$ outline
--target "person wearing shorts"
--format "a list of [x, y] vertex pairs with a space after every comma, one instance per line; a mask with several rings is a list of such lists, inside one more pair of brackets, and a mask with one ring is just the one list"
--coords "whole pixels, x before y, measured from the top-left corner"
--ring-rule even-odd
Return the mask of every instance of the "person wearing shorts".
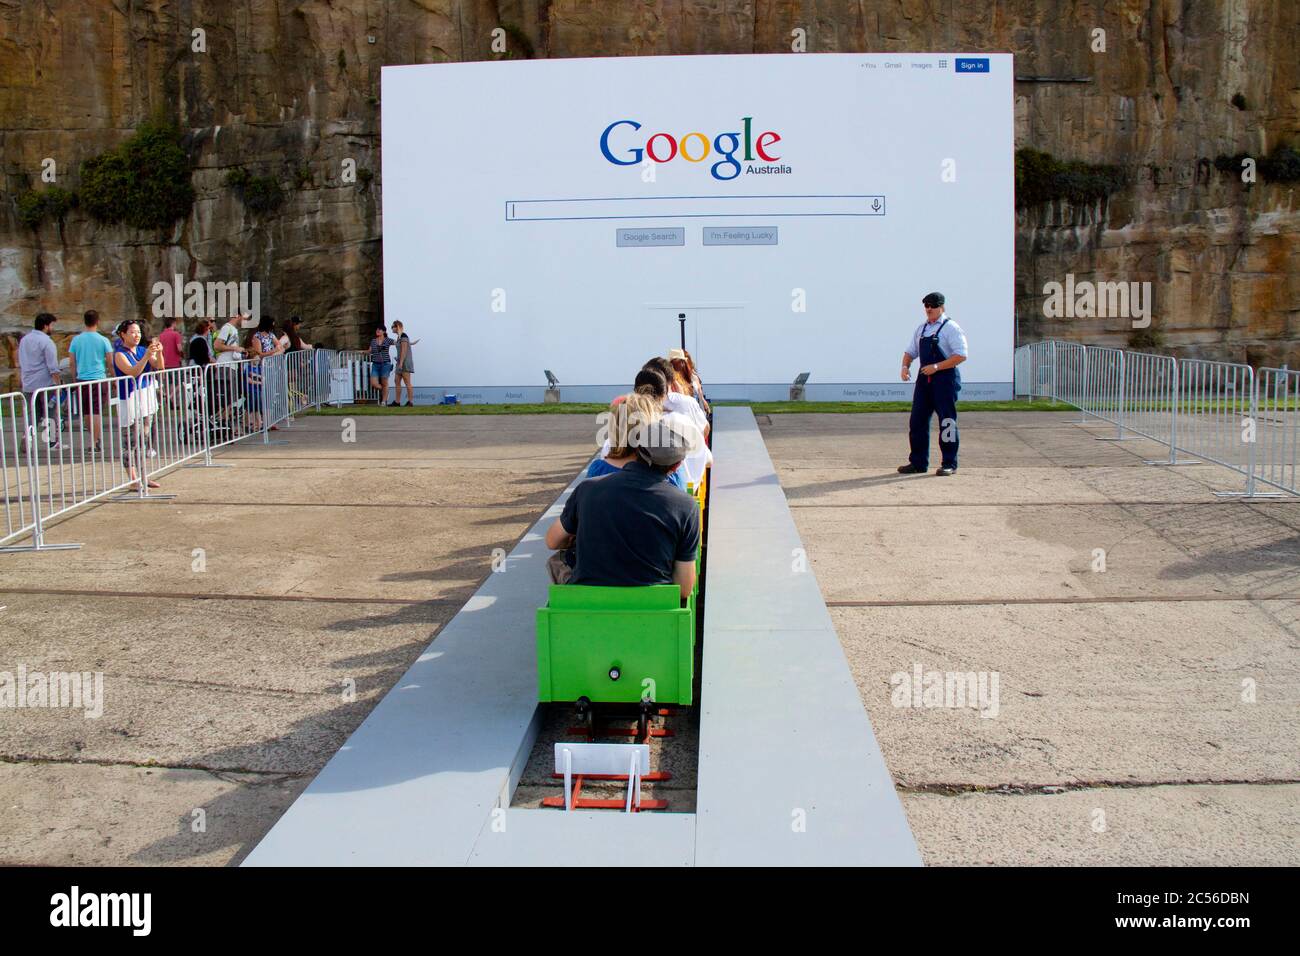
[[381, 324], [376, 326], [370, 346], [371, 373], [370, 378], [371, 389], [378, 391], [378, 402], [382, 405], [387, 394], [387, 383], [393, 369], [390, 349], [396, 342], [387, 336], [385, 326]]
[[101, 415], [108, 402], [108, 367], [115, 348], [109, 339], [98, 331], [99, 316], [96, 310], [89, 310], [84, 313], [85, 330], [72, 339], [69, 349], [72, 378], [78, 383], [77, 393], [93, 447], [93, 453], [102, 453]]
[[260, 355], [254, 354], [252, 358], [244, 364], [244, 392], [250, 426], [250, 430], [255, 431], [261, 430], [262, 420], [262, 386], [263, 382]]

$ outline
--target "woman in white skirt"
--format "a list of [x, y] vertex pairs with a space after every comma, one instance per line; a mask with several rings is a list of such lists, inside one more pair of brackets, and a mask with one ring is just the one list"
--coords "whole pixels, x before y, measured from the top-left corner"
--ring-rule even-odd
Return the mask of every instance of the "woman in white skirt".
[[[161, 340], [155, 338], [147, 348], [141, 344], [142, 332], [138, 321], [128, 320], [117, 327], [118, 334], [113, 355], [113, 367], [120, 405], [118, 411], [123, 467], [127, 469], [131, 480], [135, 483], [139, 478], [136, 469], [137, 445], [149, 432], [153, 416], [158, 410], [157, 383], [147, 380], [141, 385], [141, 376], [150, 369], [162, 371], [164, 364]], [[148, 488], [160, 487], [153, 480], [147, 480]]]

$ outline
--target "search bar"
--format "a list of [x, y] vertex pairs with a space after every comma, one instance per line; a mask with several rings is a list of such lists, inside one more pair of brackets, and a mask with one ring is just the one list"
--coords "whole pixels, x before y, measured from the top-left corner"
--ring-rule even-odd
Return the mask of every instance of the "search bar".
[[771, 196], [719, 196], [619, 197], [529, 200], [510, 200], [505, 203], [506, 221], [668, 219], [697, 218], [752, 217], [885, 216], [885, 197], [881, 195], [775, 195]]

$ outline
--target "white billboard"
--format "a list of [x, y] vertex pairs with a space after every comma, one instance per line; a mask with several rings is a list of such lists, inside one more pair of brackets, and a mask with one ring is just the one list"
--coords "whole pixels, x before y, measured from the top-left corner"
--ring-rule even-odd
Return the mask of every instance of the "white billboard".
[[605, 398], [626, 389], [644, 361], [678, 344], [682, 325], [711, 397], [781, 398], [797, 373], [810, 372], [809, 399], [907, 398], [897, 370], [926, 293], [939, 290], [970, 341], [962, 398], [1011, 397], [1014, 263], [1013, 72], [1010, 54], [933, 53], [700, 56], [485, 62], [385, 67], [382, 73], [384, 319], [401, 321], [415, 340], [415, 386], [484, 401], [539, 400], [546, 368], [555, 372], [566, 400]]

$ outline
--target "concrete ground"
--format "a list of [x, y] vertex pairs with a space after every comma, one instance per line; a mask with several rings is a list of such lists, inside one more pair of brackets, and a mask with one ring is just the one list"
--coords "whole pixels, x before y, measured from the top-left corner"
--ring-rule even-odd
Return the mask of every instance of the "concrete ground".
[[[926, 863], [1294, 863], [1300, 856], [1300, 499], [1243, 502], [1213, 496], [1242, 482], [1216, 466], [1154, 468], [1140, 462], [1161, 452], [1149, 442], [1103, 442], [1051, 412], [963, 415], [963, 467], [954, 479], [894, 474], [905, 453], [905, 415], [774, 415], [760, 423]], [[162, 482], [177, 499], [100, 505], [50, 528], [49, 541], [83, 541], [83, 550], [0, 556], [0, 671], [103, 671], [105, 704], [98, 720], [68, 710], [0, 709], [0, 863], [230, 864], [243, 858], [489, 572], [494, 548], [509, 549], [586, 461], [596, 428], [588, 416], [356, 417], [356, 443], [342, 442], [342, 418], [300, 418], [282, 446], [239, 445], [221, 457], [236, 468], [177, 470]], [[984, 718], [972, 707], [903, 706], [916, 667], [923, 687], [930, 672], [985, 675]], [[534, 801], [554, 786], [532, 767], [515, 800]], [[686, 798], [692, 785], [690, 767], [672, 767]]]
[[0, 671], [101, 671], [104, 675], [104, 715], [90, 720], [83, 711], [0, 708], [0, 864], [229, 864], [245, 856], [489, 573], [494, 549], [509, 550], [587, 461], [597, 425], [585, 415], [513, 417], [356, 417], [356, 442], [344, 443], [340, 417], [305, 417], [284, 433], [287, 445], [240, 444], [219, 457], [235, 468], [176, 470], [161, 481], [176, 499], [97, 505], [49, 528], [48, 541], [82, 541], [82, 550], [0, 556]]
[[[759, 422], [883, 751], [927, 864], [1295, 864], [1300, 852], [1300, 499], [1245, 501], [1214, 497], [1215, 490], [1241, 490], [1242, 479], [1215, 466], [1152, 467], [1142, 459], [1164, 457], [1155, 443], [1098, 441], [1114, 428], [1069, 425], [1070, 416], [1050, 413], [964, 414], [961, 467], [954, 478], [897, 475], [893, 468], [906, 460], [905, 415], [774, 415]], [[976, 707], [962, 705], [956, 676], [974, 674]]]

